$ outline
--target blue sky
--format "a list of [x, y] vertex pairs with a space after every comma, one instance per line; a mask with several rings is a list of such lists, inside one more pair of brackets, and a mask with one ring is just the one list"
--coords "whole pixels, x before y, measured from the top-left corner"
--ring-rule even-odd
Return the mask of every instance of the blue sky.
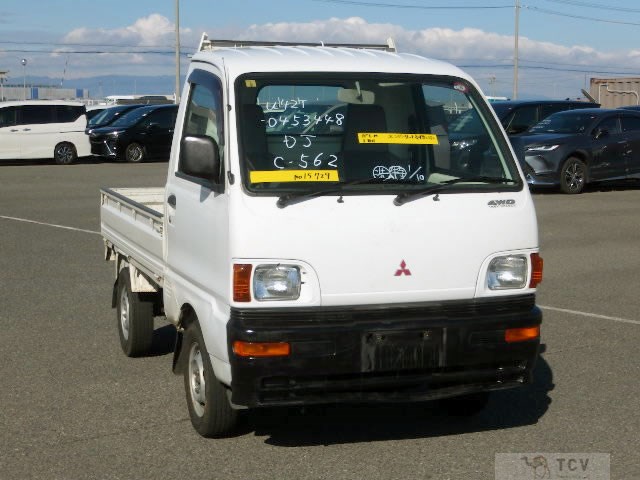
[[[447, 60], [460, 66], [473, 75], [487, 94], [511, 95], [513, 79], [514, 0], [273, 0], [269, 1], [245, 0], [228, 1], [180, 0], [181, 39], [185, 53], [192, 49], [203, 30], [212, 37], [298, 41], [383, 42], [389, 35], [395, 38], [399, 50]], [[149, 75], [173, 75], [174, 65], [170, 50], [173, 44], [174, 0], [116, 0], [92, 2], [77, 0], [3, 0], [0, 4], [0, 70], [8, 70], [16, 78], [22, 78], [21, 58], [27, 58], [29, 75], [75, 78], [112, 74]], [[606, 0], [520, 0], [520, 96], [576, 97], [592, 76], [640, 76], [640, 3], [636, 0], [618, 0], [608, 8]], [[188, 61], [184, 55], [183, 70]]]

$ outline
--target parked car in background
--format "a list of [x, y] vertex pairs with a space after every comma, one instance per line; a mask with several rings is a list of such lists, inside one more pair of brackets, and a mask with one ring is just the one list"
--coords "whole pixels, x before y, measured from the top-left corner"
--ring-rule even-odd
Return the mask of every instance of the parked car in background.
[[156, 105], [142, 106], [125, 113], [108, 126], [95, 128], [90, 134], [91, 152], [96, 155], [117, 160], [137, 163], [148, 159], [157, 158], [168, 159], [171, 145], [178, 105], [171, 105]]
[[598, 108], [599, 104], [590, 102], [563, 100], [527, 100], [525, 101], [496, 101], [491, 104], [505, 130], [510, 137], [524, 133], [531, 127], [544, 119], [550, 115], [560, 111], [587, 108]]
[[87, 123], [85, 106], [78, 102], [30, 100], [28, 101], [6, 102], [0, 103], [0, 159], [48, 159], [53, 158], [57, 164], [69, 164], [74, 162], [77, 158], [90, 155], [90, 145], [87, 137], [84, 132]]
[[86, 115], [88, 122], [97, 115], [107, 108], [109, 108], [105, 105], [94, 105], [92, 106], [87, 106], [86, 109]]
[[95, 115], [88, 119], [87, 126], [85, 133], [90, 134], [93, 129], [96, 128], [110, 125], [112, 123], [118, 118], [128, 112], [143, 105], [137, 104], [132, 104], [130, 105], [121, 105], [105, 108], [101, 110]]
[[573, 194], [581, 193], [587, 183], [595, 181], [630, 178], [640, 178], [640, 112], [617, 109], [604, 109], [595, 108], [566, 111], [555, 113], [533, 127], [526, 134], [511, 140], [515, 151], [518, 156], [529, 184], [536, 185], [559, 186], [564, 193]]

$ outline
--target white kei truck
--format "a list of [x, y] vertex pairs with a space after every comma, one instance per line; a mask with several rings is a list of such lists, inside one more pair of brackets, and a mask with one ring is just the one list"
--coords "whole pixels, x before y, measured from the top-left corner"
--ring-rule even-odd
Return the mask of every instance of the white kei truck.
[[392, 40], [388, 45], [304, 44], [211, 40], [204, 34], [198, 51], [192, 57], [177, 117], [165, 187], [101, 189], [101, 224], [106, 259], [115, 262], [113, 297], [121, 345], [127, 356], [142, 356], [152, 348], [155, 316], [164, 316], [177, 330], [173, 370], [183, 375], [189, 414], [196, 432], [209, 438], [232, 434], [242, 409], [350, 402], [402, 402], [440, 399], [450, 413], [471, 416], [485, 406], [490, 391], [529, 384], [539, 351], [542, 313], [535, 303], [536, 287], [543, 278], [535, 209], [527, 186], [504, 131], [473, 79], [453, 65], [395, 51]]

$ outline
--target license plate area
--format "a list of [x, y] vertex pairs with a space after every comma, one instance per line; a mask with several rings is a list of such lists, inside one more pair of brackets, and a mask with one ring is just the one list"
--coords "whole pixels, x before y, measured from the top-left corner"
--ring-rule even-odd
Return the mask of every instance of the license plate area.
[[429, 329], [414, 331], [387, 331], [367, 332], [362, 336], [361, 357], [361, 371], [366, 372], [378, 372], [408, 370], [432, 368], [438, 366], [442, 345], [442, 329]]

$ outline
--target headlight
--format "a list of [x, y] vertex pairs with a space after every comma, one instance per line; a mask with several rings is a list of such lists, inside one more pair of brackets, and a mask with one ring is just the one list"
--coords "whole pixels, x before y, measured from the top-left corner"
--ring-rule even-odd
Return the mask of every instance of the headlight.
[[552, 151], [558, 148], [560, 146], [556, 144], [557, 145], [546, 145], [530, 146], [526, 148], [527, 153], [528, 152], [547, 152]]
[[527, 258], [523, 255], [510, 255], [508, 256], [503, 256], [492, 259], [489, 265], [487, 275], [487, 285], [490, 290], [499, 290], [524, 288], [527, 283], [528, 273]]
[[294, 300], [300, 297], [301, 280], [300, 270], [298, 266], [288, 265], [259, 265], [255, 270], [253, 283], [254, 297], [258, 301], [281, 300]]

